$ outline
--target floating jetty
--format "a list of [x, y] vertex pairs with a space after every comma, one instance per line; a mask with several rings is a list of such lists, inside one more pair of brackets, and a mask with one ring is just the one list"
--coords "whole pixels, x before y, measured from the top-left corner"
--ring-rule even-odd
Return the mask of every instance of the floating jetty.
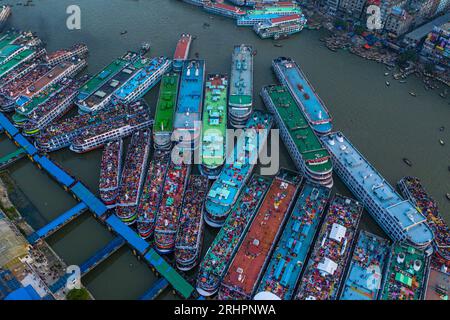
[[272, 66], [275, 73], [280, 82], [288, 88], [292, 96], [300, 108], [315, 132], [320, 135], [329, 133], [332, 129], [332, 119], [327, 108], [316, 92], [296, 62], [290, 58], [280, 57], [272, 61]]
[[322, 146], [321, 142], [317, 137], [314, 131], [310, 126], [307, 120], [296, 104], [292, 96], [285, 86], [279, 86], [271, 85], [262, 88], [261, 95], [266, 106], [275, 115], [275, 120], [280, 130], [282, 139], [286, 147], [298, 170], [310, 181], [331, 188], [333, 185], [333, 179], [332, 174], [333, 166], [329, 152]]
[[201, 173], [210, 179], [216, 179], [220, 173], [225, 160], [226, 153], [227, 125], [227, 102], [228, 80], [227, 75], [208, 75], [205, 87], [205, 98], [203, 112], [202, 139], [201, 142], [201, 164], [199, 167]]
[[361, 231], [358, 238], [344, 285], [340, 296], [340, 300], [378, 300], [382, 281], [390, 251], [390, 245], [389, 241], [365, 231]]
[[238, 141], [235, 145], [234, 151], [229, 154], [221, 172], [218, 178], [209, 190], [205, 206], [205, 212], [204, 219], [211, 227], [221, 227], [239, 196], [247, 181], [250, 177], [257, 160], [259, 153], [265, 145], [269, 131], [272, 126], [273, 120], [271, 115], [263, 113], [259, 111], [255, 111], [247, 122], [244, 132], [238, 137]]
[[108, 142], [104, 148], [102, 154], [100, 169], [99, 191], [101, 199], [109, 209], [115, 207], [115, 206], [118, 193], [122, 168], [123, 140], [119, 138], [119, 140]]
[[174, 71], [179, 71], [182, 69], [184, 61], [188, 59], [190, 48], [193, 38], [190, 34], [185, 33], [183, 34], [182, 34], [177, 44], [173, 60], [173, 65]]
[[290, 211], [295, 201], [295, 197], [299, 188], [302, 178], [295, 173], [282, 169], [273, 181], [246, 234], [223, 280], [218, 293], [218, 298], [222, 300], [237, 299], [251, 299], [256, 292], [259, 281], [270, 258], [285, 221], [289, 216]]
[[242, 128], [252, 113], [253, 99], [253, 50], [251, 46], [243, 44], [234, 47], [232, 58], [230, 83], [229, 102], [229, 113], [230, 123], [237, 128]]
[[375, 220], [389, 236], [394, 241], [406, 241], [417, 248], [430, 249], [434, 236], [424, 217], [411, 202], [402, 199], [392, 186], [383, 177], [364, 157], [341, 132], [336, 132], [320, 138], [330, 152], [333, 158], [334, 170], [354, 195], [358, 198]]
[[175, 159], [172, 158], [170, 162], [165, 181], [161, 203], [157, 215], [154, 232], [155, 248], [158, 252], [165, 254], [172, 252], [175, 247], [176, 235], [179, 228], [180, 211], [187, 183], [191, 168], [190, 164], [183, 163], [179, 164], [175, 163]]
[[149, 129], [133, 132], [130, 144], [128, 148], [121, 177], [116, 209], [116, 214], [125, 224], [130, 225], [135, 223], [137, 215], [137, 207], [141, 194], [145, 173], [147, 166], [147, 161], [150, 149], [151, 138], [151, 134]]
[[441, 215], [436, 202], [426, 191], [418, 178], [409, 176], [403, 178], [398, 182], [398, 186], [403, 196], [414, 204], [427, 219], [428, 224], [432, 230], [434, 235], [434, 240], [433, 245], [437, 253], [444, 259], [450, 261], [450, 231], [449, 227]]
[[197, 285], [197, 291], [204, 296], [210, 296], [216, 293], [240, 244], [264, 197], [271, 184], [271, 179], [263, 176], [253, 175], [245, 187], [235, 204], [233, 209], [208, 250], [202, 261], [198, 272]]
[[355, 200], [336, 194], [331, 203], [317, 239], [311, 253], [304, 273], [300, 281], [300, 285], [294, 299], [303, 300], [336, 300], [347, 263], [349, 259], [353, 243], [356, 237], [356, 233], [362, 213], [363, 207]]
[[175, 108], [177, 103], [179, 80], [180, 76], [176, 73], [168, 73], [162, 76], [160, 87], [159, 95], [156, 107], [154, 124], [153, 127], [153, 140], [155, 149], [168, 150], [172, 147], [171, 137], [173, 130], [173, 124]]
[[299, 197], [282, 233], [279, 241], [261, 281], [258, 290], [259, 293], [270, 292], [282, 300], [291, 300], [301, 273], [305, 264], [309, 250], [312, 245], [322, 220], [326, 204], [327, 205], [330, 195], [330, 189], [322, 186], [319, 186], [306, 182], [302, 189]]
[[202, 248], [203, 236], [204, 230], [203, 211], [204, 203], [209, 185], [208, 179], [205, 177], [197, 175], [191, 175], [187, 185], [182, 206], [180, 212], [180, 219], [179, 226], [176, 238], [175, 249], [175, 255], [177, 268], [183, 271], [187, 271], [192, 269], [198, 264]]
[[154, 230], [157, 213], [161, 202], [166, 174], [169, 166], [170, 156], [170, 152], [156, 150], [154, 153], [153, 158], [148, 167], [145, 181], [137, 212], [137, 230], [140, 236], [144, 239], [146, 239], [152, 235]]
[[426, 255], [425, 252], [405, 243], [399, 243], [394, 244], [392, 247], [384, 282], [381, 299], [386, 300], [419, 300], [423, 299], [426, 287], [426, 280], [428, 275], [429, 263], [429, 259]]

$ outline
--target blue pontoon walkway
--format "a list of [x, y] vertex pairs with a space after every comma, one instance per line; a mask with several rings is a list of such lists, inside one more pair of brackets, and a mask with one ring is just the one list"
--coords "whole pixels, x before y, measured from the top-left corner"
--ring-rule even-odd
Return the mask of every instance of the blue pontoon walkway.
[[46, 238], [61, 228], [74, 219], [79, 216], [86, 210], [87, 206], [83, 203], [79, 203], [72, 208], [67, 211], [59, 216], [48, 224], [32, 234], [28, 237], [28, 241], [32, 244], [34, 244], [38, 241], [42, 239]]
[[152, 300], [156, 299], [161, 292], [167, 288], [169, 284], [167, 280], [164, 278], [159, 278], [153, 285], [149, 290], [140, 297], [140, 300]]

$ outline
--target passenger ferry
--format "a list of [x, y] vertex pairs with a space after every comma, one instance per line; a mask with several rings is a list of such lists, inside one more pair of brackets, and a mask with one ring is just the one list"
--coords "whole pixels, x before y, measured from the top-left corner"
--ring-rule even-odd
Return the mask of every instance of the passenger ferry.
[[274, 114], [275, 120], [279, 128], [282, 139], [286, 147], [298, 170], [310, 181], [331, 188], [333, 185], [333, 179], [332, 174], [333, 166], [330, 154], [322, 145], [320, 141], [304, 116], [296, 104], [288, 90], [283, 86], [272, 86], [263, 87], [261, 94], [264, 103], [269, 110]]
[[302, 180], [301, 176], [281, 168], [280, 171], [273, 181], [234, 258], [221, 284], [218, 295], [218, 299], [223, 300], [239, 300], [244, 299], [248, 300], [252, 298], [256, 292], [258, 284], [269, 261], [278, 238], [283, 229], [284, 222], [288, 219], [299, 187]]
[[164, 57], [158, 57], [152, 59], [143, 66], [136, 74], [117, 90], [115, 91], [114, 96], [121, 102], [125, 103], [129, 103], [136, 100], [140, 98], [144, 95], [157, 83], [158, 83], [164, 73], [170, 70], [172, 66], [172, 61]]
[[429, 258], [425, 252], [410, 245], [402, 242], [397, 242], [392, 247], [388, 263], [381, 296], [381, 300], [422, 300], [425, 294], [426, 288], [426, 284], [429, 268]]
[[[114, 93], [136, 75], [141, 69], [149, 64], [150, 60], [136, 53], [130, 53], [119, 64], [118, 70], [112, 77], [108, 77], [108, 81], [102, 81], [102, 85], [92, 93], [84, 99], [80, 99], [77, 103], [80, 113], [90, 113], [98, 111], [102, 109], [109, 104], [114, 96]], [[82, 90], [80, 94], [85, 94]]]
[[170, 151], [162, 151], [156, 150], [154, 153], [153, 158], [149, 165], [141, 197], [139, 203], [137, 214], [137, 230], [142, 239], [147, 239], [152, 235], [154, 230], [157, 213], [161, 202], [166, 174], [169, 167], [170, 157]]
[[225, 160], [226, 151], [227, 125], [227, 103], [228, 79], [226, 75], [215, 74], [217, 75], [208, 75], [205, 88], [205, 99], [203, 111], [202, 139], [201, 148], [201, 164], [199, 167], [201, 173], [210, 179], [216, 179], [219, 175]]
[[261, 281], [258, 290], [259, 292], [270, 293], [282, 300], [291, 300], [294, 294], [295, 289], [306, 261], [308, 253], [312, 245], [322, 220], [325, 208], [328, 202], [330, 195], [330, 189], [322, 186], [319, 186], [306, 182], [302, 189], [299, 197], [282, 233], [279, 241]]
[[332, 119], [327, 108], [295, 61], [290, 58], [280, 57], [273, 60], [272, 65], [274, 71], [280, 82], [288, 88], [294, 99], [300, 108], [310, 124], [317, 134], [322, 135], [331, 132], [332, 128]]
[[174, 71], [181, 71], [184, 61], [188, 59], [190, 48], [193, 38], [190, 34], [185, 33], [183, 34], [182, 34], [177, 44], [176, 49], [174, 55], [173, 65]]
[[136, 131], [149, 128], [153, 125], [153, 121], [150, 117], [148, 106], [142, 99], [124, 107], [129, 109], [129, 112], [121, 116], [104, 121], [103, 123], [84, 131], [77, 137], [73, 140], [70, 146], [70, 150], [79, 153], [85, 153], [100, 147], [109, 141], [124, 138]]
[[178, 147], [193, 150], [198, 148], [200, 136], [200, 124], [202, 112], [203, 96], [203, 90], [205, 78], [205, 60], [188, 60], [184, 62], [183, 67], [177, 105], [174, 120], [174, 129], [175, 131], [172, 140], [178, 143]]
[[0, 81], [1, 79], [0, 87], [4, 86], [9, 82], [2, 78], [10, 77], [8, 75], [14, 71], [14, 70], [18, 69], [23, 65], [28, 62], [28, 66], [35, 59], [43, 55], [45, 51], [44, 49], [36, 48], [27, 48], [22, 51], [16, 54], [8, 61], [0, 65]]
[[203, 7], [206, 11], [226, 17], [237, 19], [240, 17], [242, 17], [246, 14], [246, 10], [242, 9], [238, 7], [234, 6], [225, 3], [215, 2], [211, 2], [209, 1], [204, 3]]
[[183, 271], [188, 271], [195, 267], [199, 261], [202, 247], [204, 228], [203, 214], [204, 202], [208, 189], [209, 183], [207, 178], [199, 175], [191, 175], [188, 182], [182, 206], [180, 212], [180, 219], [178, 231], [176, 236], [175, 251], [175, 255], [177, 268]]
[[383, 283], [382, 279], [385, 272], [386, 266], [390, 251], [390, 244], [388, 240], [377, 236], [366, 231], [362, 230], [359, 235], [358, 239], [342, 291], [340, 294], [340, 300], [378, 300], [381, 291], [380, 289]]
[[432, 250], [431, 246], [434, 236], [432, 231], [426, 222], [426, 218], [408, 201], [403, 200], [395, 190], [384, 178], [364, 157], [341, 132], [337, 132], [321, 137], [322, 141], [332, 155], [335, 171], [350, 190], [362, 203], [375, 220], [389, 236], [394, 241], [405, 241], [414, 246], [426, 250], [431, 254]]
[[253, 27], [254, 31], [263, 39], [272, 38], [276, 40], [286, 37], [293, 34], [301, 32], [306, 24], [306, 19], [303, 14], [294, 14], [296, 15], [284, 16], [270, 19], [266, 22], [262, 22], [257, 24]]
[[153, 128], [153, 140], [155, 149], [164, 150], [168, 150], [172, 147], [171, 135], [172, 137], [173, 127], [174, 113], [177, 101], [179, 82], [179, 75], [176, 73], [168, 73], [162, 76], [160, 87], [159, 95], [156, 107], [155, 116], [155, 120]]
[[333, 300], [337, 299], [339, 290], [346, 266], [348, 262], [358, 226], [362, 215], [363, 207], [355, 200], [336, 194], [331, 203], [308, 262], [304, 273], [300, 281], [300, 285], [294, 299], [305, 300]]
[[147, 161], [150, 149], [151, 135], [149, 128], [144, 130], [140, 130], [133, 133], [130, 144], [127, 151], [120, 183], [116, 209], [116, 214], [125, 224], [130, 225], [134, 224], [136, 222], [137, 214], [137, 208], [141, 194], [145, 174], [147, 166]]
[[52, 53], [47, 55], [46, 59], [48, 64], [52, 66], [68, 61], [76, 57], [79, 58], [83, 59], [87, 58], [88, 54], [88, 48], [84, 43], [80, 43], [72, 46], [71, 48], [67, 49], [58, 50]]
[[271, 19], [295, 15], [302, 15], [302, 9], [296, 4], [289, 3], [283, 2], [287, 5], [279, 5], [275, 3], [268, 3], [257, 6], [255, 6], [252, 10], [248, 10], [245, 15], [239, 18], [237, 22], [237, 26], [253, 26], [258, 23], [262, 23], [266, 22]]
[[191, 168], [189, 164], [182, 163], [180, 164], [175, 163], [174, 159], [172, 157], [166, 177], [161, 203], [157, 215], [154, 234], [155, 248], [159, 253], [166, 254], [172, 252], [175, 247], [176, 235], [179, 228], [180, 211], [186, 186]]
[[204, 296], [210, 296], [216, 293], [240, 244], [264, 197], [271, 184], [272, 179], [267, 177], [257, 175], [253, 175], [247, 184], [239, 197], [221, 229], [212, 243], [202, 261], [198, 272], [197, 283], [197, 291]]
[[434, 240], [433, 245], [436, 252], [438, 254], [443, 258], [450, 261], [450, 231], [449, 227], [441, 215], [436, 202], [426, 191], [418, 178], [416, 177], [407, 176], [403, 178], [398, 182], [398, 186], [404, 198], [410, 200], [427, 219], [427, 222], [434, 234]]
[[63, 116], [67, 112], [68, 112], [73, 105], [77, 96], [79, 87], [86, 77], [83, 77], [77, 81], [70, 78], [64, 79], [61, 83], [61, 88], [47, 100], [43, 103], [39, 104], [30, 114], [28, 119], [29, 121], [23, 126], [23, 134], [26, 136], [30, 136], [37, 135], [42, 130], [46, 128], [49, 124]]
[[0, 31], [3, 29], [4, 25], [8, 19], [11, 14], [11, 7], [8, 5], [4, 5], [1, 7], [0, 14]]
[[272, 127], [273, 120], [271, 115], [263, 113], [256, 110], [247, 122], [246, 127], [235, 146], [234, 151], [229, 154], [221, 172], [218, 178], [213, 184], [209, 191], [205, 205], [205, 213], [204, 218], [208, 225], [217, 228], [222, 226], [250, 176], [257, 161], [259, 153], [265, 145], [269, 131]]
[[232, 55], [231, 74], [230, 82], [229, 105], [229, 116], [231, 125], [237, 128], [242, 128], [252, 113], [253, 99], [253, 50], [251, 46], [243, 44], [234, 47], [234, 50]]
[[101, 169], [100, 173], [99, 190], [101, 200], [103, 201], [108, 208], [114, 208], [116, 203], [116, 199], [118, 195], [118, 192], [122, 167], [123, 139], [108, 142], [103, 150], [100, 168]]

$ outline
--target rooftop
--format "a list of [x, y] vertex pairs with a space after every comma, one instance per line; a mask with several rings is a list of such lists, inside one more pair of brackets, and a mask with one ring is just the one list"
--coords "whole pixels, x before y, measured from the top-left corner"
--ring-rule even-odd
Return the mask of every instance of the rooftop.
[[429, 33], [432, 31], [435, 26], [440, 26], [450, 21], [450, 13], [446, 14], [436, 18], [430, 22], [416, 29], [405, 35], [405, 39], [410, 39], [415, 41], [419, 41]]
[[232, 56], [232, 62], [230, 84], [230, 95], [229, 99], [230, 105], [252, 105], [253, 85], [253, 64], [252, 47], [247, 45], [235, 46]]
[[173, 119], [175, 106], [177, 101], [177, 96], [180, 76], [176, 73], [170, 73], [163, 76], [161, 81], [159, 95], [155, 115], [155, 121], [153, 129], [153, 132], [158, 132], [169, 131], [169, 132], [173, 130]]

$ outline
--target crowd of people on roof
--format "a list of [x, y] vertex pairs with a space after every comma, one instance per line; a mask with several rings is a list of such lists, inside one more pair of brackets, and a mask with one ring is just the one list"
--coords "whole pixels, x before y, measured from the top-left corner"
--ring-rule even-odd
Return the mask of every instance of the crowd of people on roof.
[[105, 148], [103, 150], [100, 167], [100, 179], [99, 184], [100, 196], [103, 201], [108, 202], [115, 200], [117, 196], [118, 189], [119, 185], [122, 156], [122, 147], [123, 143], [122, 140], [115, 140], [117, 141], [112, 141], [106, 144]]
[[199, 257], [201, 249], [201, 244], [203, 229], [202, 219], [204, 202], [206, 197], [209, 183], [207, 177], [196, 175], [192, 175], [189, 180], [184, 197], [184, 199], [180, 214], [179, 226], [176, 238], [175, 251], [175, 256], [178, 263], [183, 264], [191, 262]]
[[48, 65], [44, 64], [40, 64], [31, 71], [19, 79], [14, 80], [4, 86], [0, 88], [0, 95], [4, 95], [8, 99], [14, 99], [18, 97], [20, 93], [24, 92], [28, 87], [34, 83], [43, 76], [51, 69]]
[[441, 216], [437, 205], [433, 198], [426, 192], [419, 179], [415, 177], [406, 177], [400, 181], [402, 182], [408, 193], [407, 197], [415, 203], [426, 217], [428, 223], [432, 229], [435, 237], [435, 241], [440, 250], [442, 249], [445, 256], [450, 259], [450, 254], [449, 250], [450, 244], [450, 229], [443, 218]]
[[198, 281], [199, 286], [213, 289], [218, 287], [227, 270], [233, 256], [237, 249], [239, 242], [258, 207], [258, 203], [262, 201], [263, 197], [270, 185], [270, 181], [257, 176], [253, 176], [240, 196], [233, 209], [230, 213], [204, 258], [200, 266], [198, 274]]
[[140, 130], [133, 133], [130, 144], [128, 148], [123, 168], [119, 189], [118, 204], [122, 206], [117, 207], [116, 212], [119, 217], [121, 216], [121, 211], [125, 206], [129, 206], [133, 207], [137, 205], [139, 198], [141, 189], [143, 182], [144, 170], [149, 152], [151, 135], [149, 129], [145, 130]]
[[146, 181], [145, 181], [137, 212], [137, 218], [138, 230], [141, 230], [140, 233], [148, 233], [149, 229], [153, 229], [155, 224], [156, 214], [160, 205], [165, 178], [169, 166], [170, 156], [170, 152], [161, 152], [155, 151], [153, 159], [150, 163], [149, 167], [147, 171]]
[[179, 165], [171, 161], [168, 170], [163, 190], [163, 195], [156, 219], [155, 230], [155, 242], [158, 248], [165, 249], [174, 249], [176, 234], [179, 224], [179, 213], [183, 198], [184, 190], [189, 171], [187, 165], [183, 163]]
[[[362, 208], [354, 202], [346, 203], [346, 197], [336, 196], [331, 204], [319, 235], [308, 263], [305, 273], [302, 278], [301, 283], [295, 298], [302, 300], [330, 300], [336, 298], [337, 291], [351, 250], [351, 244], [356, 232], [362, 212]], [[330, 237], [334, 223], [346, 228], [344, 237], [339, 241]], [[326, 258], [336, 263], [337, 267], [335, 270], [330, 270], [331, 273], [319, 269], [319, 264], [324, 263]]]

